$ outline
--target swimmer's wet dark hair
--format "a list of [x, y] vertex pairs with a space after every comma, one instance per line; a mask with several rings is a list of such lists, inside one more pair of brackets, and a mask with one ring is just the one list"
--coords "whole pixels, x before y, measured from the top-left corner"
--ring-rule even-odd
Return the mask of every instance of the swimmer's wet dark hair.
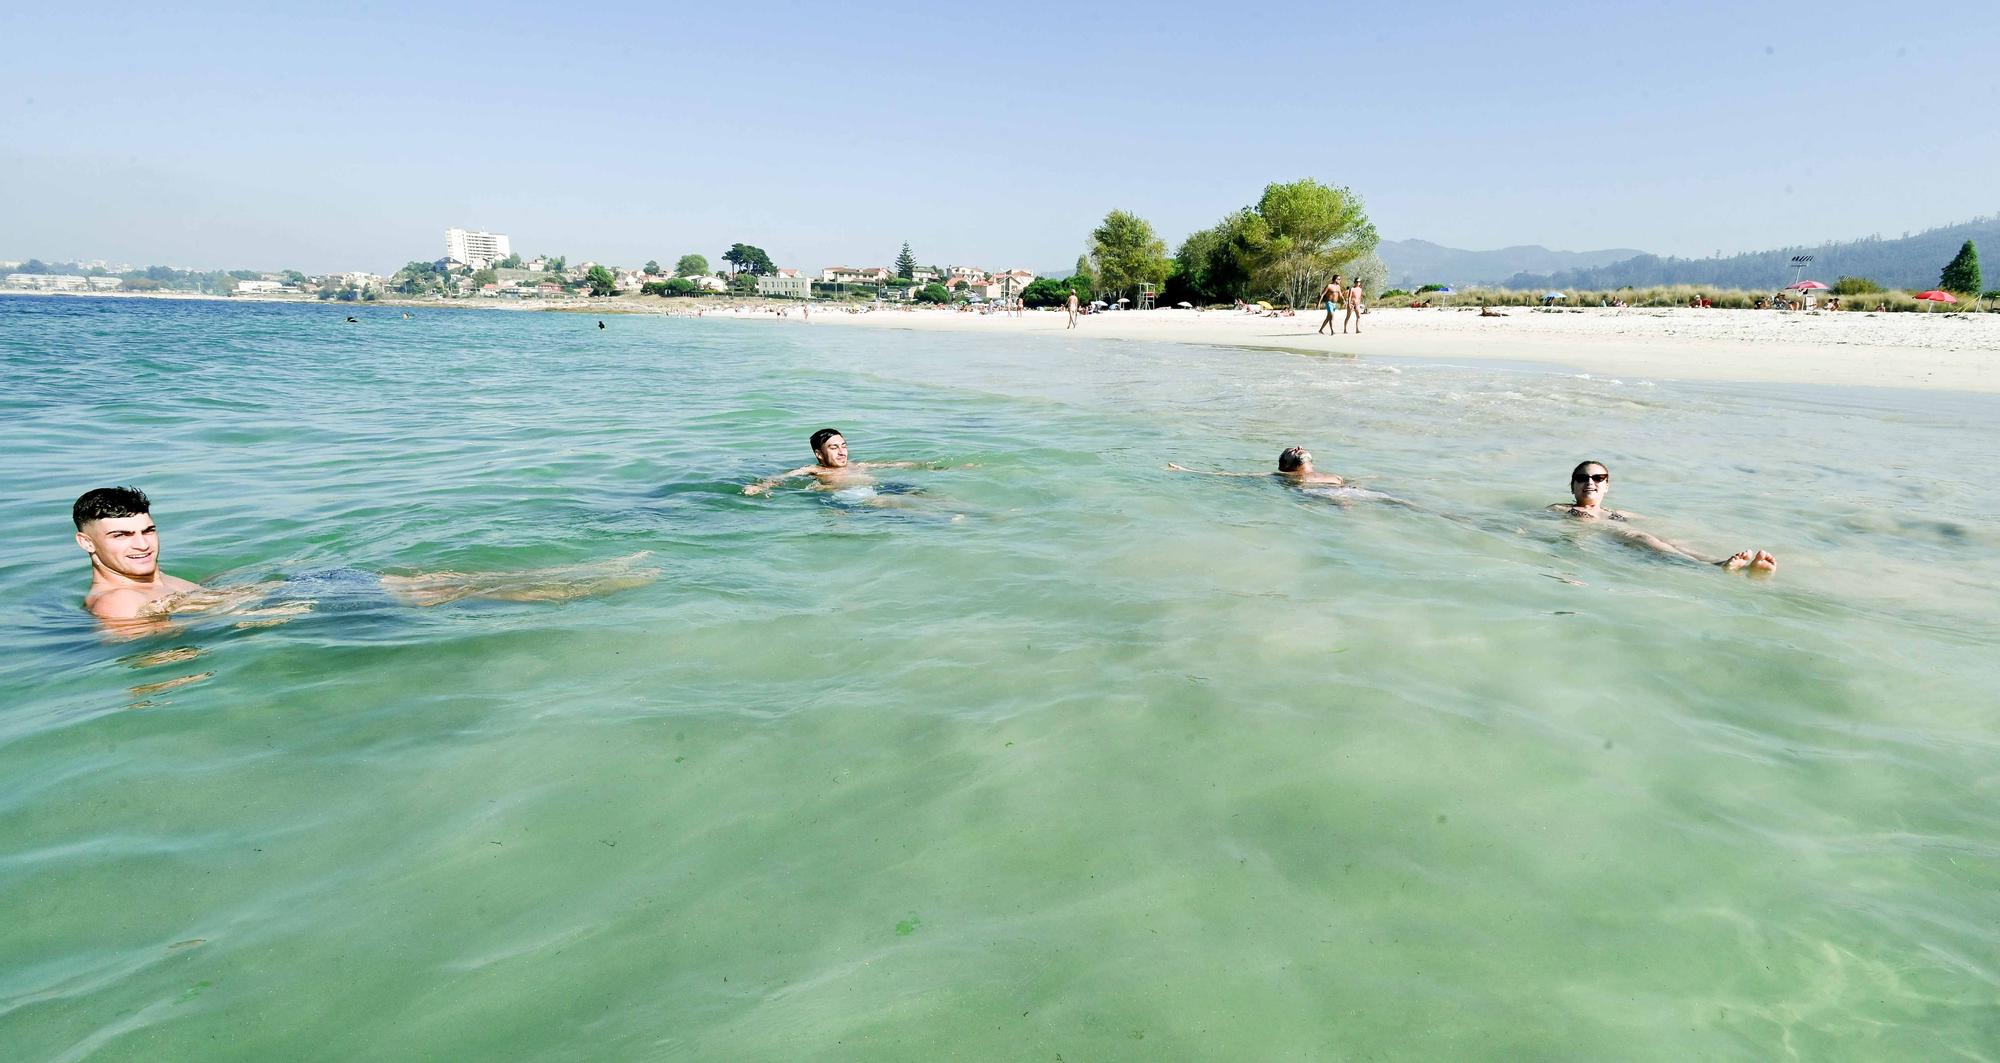
[[142, 491], [133, 487], [104, 487], [88, 491], [77, 499], [72, 508], [73, 521], [78, 530], [82, 530], [85, 525], [95, 520], [145, 515], [150, 513], [150, 501]]
[[818, 454], [828, 439], [837, 436], [844, 436], [843, 432], [836, 428], [828, 427], [816, 431], [810, 436], [809, 443], [812, 452]]
[[1305, 448], [1298, 446], [1293, 446], [1281, 451], [1278, 460], [1278, 468], [1280, 472], [1291, 472], [1299, 470], [1302, 466]]
[[1578, 464], [1572, 471], [1571, 482], [1575, 482], [1584, 475], [1587, 468], [1594, 465], [1604, 469], [1608, 477], [1609, 471], [1609, 466], [1600, 461], [1590, 460]]

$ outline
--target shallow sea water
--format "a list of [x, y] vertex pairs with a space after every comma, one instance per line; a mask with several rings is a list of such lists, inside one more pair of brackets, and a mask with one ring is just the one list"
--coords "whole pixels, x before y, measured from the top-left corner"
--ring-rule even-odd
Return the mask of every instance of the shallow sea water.
[[[0, 1042], [8, 1059], [433, 1058], [610, 1059], [1996, 1058], [2000, 1048], [2000, 401], [1988, 397], [1591, 379], [1554, 367], [1385, 362], [1072, 337], [1005, 339], [800, 325], [551, 314], [0, 298], [0, 826]], [[169, 572], [232, 583], [347, 565], [393, 573], [562, 566], [649, 551], [658, 582], [589, 601], [316, 612], [270, 628], [200, 618], [136, 643], [106, 640], [76, 607], [88, 576], [66, 510], [86, 487], [132, 482], [152, 494]], [[1701, 551], [1770, 548], [1784, 567], [1768, 582], [1656, 559], [1541, 512], [1585, 457], [1611, 465], [1614, 504]], [[803, 489], [746, 499], [740, 485], [807, 461], [806, 434], [841, 427], [857, 460], [929, 460], [957, 468], [887, 474], [923, 491], [907, 511], [840, 508]], [[1168, 473], [1163, 463], [1257, 471], [1287, 444], [1416, 507], [1328, 501], [1268, 482]]]

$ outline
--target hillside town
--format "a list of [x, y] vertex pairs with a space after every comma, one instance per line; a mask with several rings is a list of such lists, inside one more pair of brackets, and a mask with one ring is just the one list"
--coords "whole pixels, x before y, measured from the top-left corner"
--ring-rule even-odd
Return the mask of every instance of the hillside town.
[[963, 264], [916, 266], [905, 244], [901, 267], [828, 265], [816, 270], [777, 266], [762, 249], [737, 243], [714, 269], [701, 254], [682, 255], [671, 267], [653, 261], [634, 266], [542, 255], [527, 259], [514, 251], [508, 234], [448, 227], [443, 234], [443, 253], [437, 259], [414, 261], [389, 276], [360, 270], [308, 275], [300, 271], [208, 271], [178, 267], [85, 262], [0, 261], [0, 288], [21, 292], [62, 293], [180, 293], [230, 297], [370, 301], [387, 298], [535, 300], [642, 293], [665, 296], [738, 294], [781, 299], [852, 298], [923, 302], [1008, 303], [1018, 300], [1038, 275], [1023, 268], [997, 270]]

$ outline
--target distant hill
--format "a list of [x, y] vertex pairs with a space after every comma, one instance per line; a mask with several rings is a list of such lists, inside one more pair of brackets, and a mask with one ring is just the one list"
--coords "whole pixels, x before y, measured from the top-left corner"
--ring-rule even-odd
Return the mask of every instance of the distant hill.
[[1831, 284], [1840, 276], [1864, 277], [1891, 288], [1918, 290], [1936, 286], [1941, 270], [1968, 238], [1988, 250], [1988, 255], [2000, 255], [2000, 216], [1993, 216], [1888, 240], [1875, 236], [1849, 242], [1785, 248], [1704, 259], [1665, 258], [1644, 254], [1596, 267], [1575, 267], [1545, 272], [1524, 271], [1505, 278], [1503, 286], [1515, 289], [1569, 289], [1596, 290], [1678, 284], [1753, 290], [1776, 290], [1793, 281], [1792, 256], [1804, 254], [1814, 257], [1802, 276]]
[[1389, 269], [1391, 285], [1410, 289], [1431, 282], [1457, 285], [1496, 284], [1518, 273], [1550, 273], [1604, 266], [1646, 253], [1630, 248], [1576, 252], [1558, 251], [1535, 245], [1516, 246], [1486, 251], [1473, 251], [1447, 247], [1422, 240], [1382, 241], [1377, 252]]

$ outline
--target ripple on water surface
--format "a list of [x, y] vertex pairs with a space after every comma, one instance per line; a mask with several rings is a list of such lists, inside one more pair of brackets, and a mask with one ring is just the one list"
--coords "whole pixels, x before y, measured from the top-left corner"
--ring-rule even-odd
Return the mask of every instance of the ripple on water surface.
[[[1984, 398], [1590, 379], [1540, 367], [1469, 368], [1188, 347], [652, 319], [346, 307], [0, 299], [0, 535], [0, 587], [17, 612], [0, 636], [0, 1039], [22, 1058], [294, 1057], [305, 1044], [391, 1057], [1576, 1057], [1925, 1058], [1990, 1053], [2000, 924], [1993, 706], [2000, 572], [1994, 404]], [[235, 583], [348, 567], [395, 574], [582, 566], [648, 551], [656, 582], [578, 601], [321, 608], [266, 627], [202, 618], [136, 642], [107, 641], [73, 607], [85, 575], [64, 512], [82, 488], [119, 481], [152, 493], [172, 572]], [[1655, 558], [1541, 512], [1583, 457], [1615, 469], [1615, 503], [1702, 552], [1771, 548], [1785, 567], [1767, 583]], [[858, 459], [929, 462], [891, 473], [910, 509], [844, 505], [802, 488], [745, 498], [741, 485], [804, 462], [809, 431], [843, 428]], [[1260, 471], [1292, 443], [1401, 505], [1164, 470]]]

